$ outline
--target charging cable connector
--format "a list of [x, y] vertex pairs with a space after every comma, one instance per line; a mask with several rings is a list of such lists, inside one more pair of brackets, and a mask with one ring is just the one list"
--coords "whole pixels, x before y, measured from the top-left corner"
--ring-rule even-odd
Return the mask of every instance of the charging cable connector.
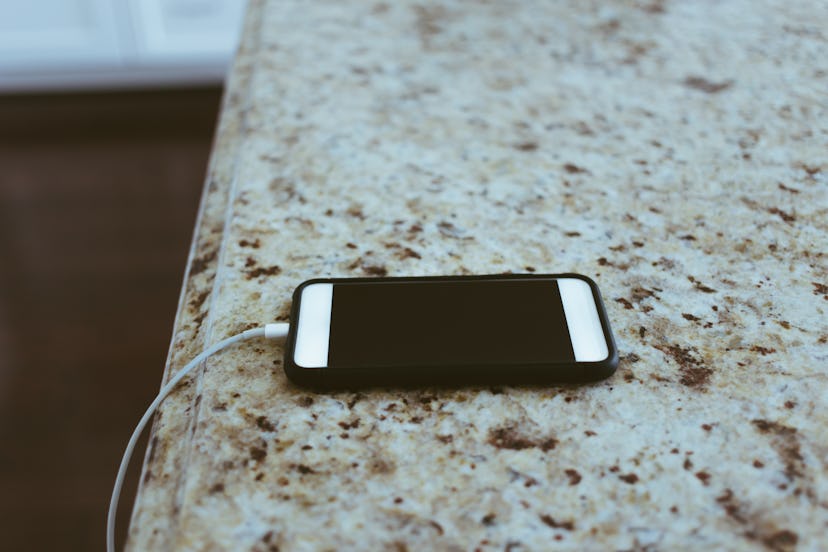
[[289, 323], [272, 323], [261, 327], [247, 330], [223, 340], [209, 347], [194, 358], [176, 373], [161, 389], [140, 420], [131, 436], [124, 453], [114, 485], [109, 507], [107, 521], [107, 552], [115, 552], [115, 521], [118, 504], [127, 469], [136, 444], [142, 432], [162, 401], [167, 397], [180, 381], [209, 357], [231, 345], [239, 342], [261, 337], [282, 341], [286, 338], [289, 327]]

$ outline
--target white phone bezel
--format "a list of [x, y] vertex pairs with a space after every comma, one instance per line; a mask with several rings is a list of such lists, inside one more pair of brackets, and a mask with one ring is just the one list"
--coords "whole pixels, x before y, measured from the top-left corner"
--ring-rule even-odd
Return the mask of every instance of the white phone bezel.
[[580, 278], [558, 278], [558, 282], [561, 298], [576, 362], [598, 362], [606, 360], [609, 355], [609, 349], [598, 312], [596, 299], [589, 284]]
[[297, 325], [296, 340], [294, 348], [293, 361], [299, 368], [325, 368], [328, 364], [328, 356], [333, 290], [333, 283], [315, 283], [307, 285], [302, 291]]
[[[579, 278], [556, 278], [559, 288], [572, 346], [576, 362], [598, 362], [606, 360], [609, 355], [608, 345], [601, 323], [595, 298], [589, 283]], [[309, 369], [327, 368], [328, 358], [333, 290], [334, 283], [311, 283], [304, 287], [301, 294], [293, 359], [296, 367]]]

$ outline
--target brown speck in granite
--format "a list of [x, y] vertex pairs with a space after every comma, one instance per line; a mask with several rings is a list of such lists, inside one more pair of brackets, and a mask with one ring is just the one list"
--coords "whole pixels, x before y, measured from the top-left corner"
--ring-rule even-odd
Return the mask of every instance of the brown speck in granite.
[[348, 399], [347, 403], [346, 403], [349, 409], [353, 409], [354, 406], [365, 397], [362, 393], [355, 393]]
[[282, 270], [278, 265], [274, 265], [267, 267], [261, 267], [246, 271], [245, 275], [248, 280], [258, 278], [262, 276], [274, 276], [280, 274]]
[[304, 464], [290, 464], [290, 468], [295, 470], [299, 472], [300, 474], [304, 475], [317, 474], [316, 470]]
[[777, 453], [784, 465], [784, 473], [789, 480], [804, 476], [806, 469], [805, 461], [801, 453], [801, 447], [799, 441], [797, 429], [780, 423], [761, 419], [756, 419], [751, 422], [761, 433], [771, 436], [771, 445]]
[[372, 276], [382, 277], [387, 276], [388, 272], [387, 267], [380, 265], [363, 265], [362, 269], [365, 274]]
[[577, 174], [588, 173], [587, 169], [571, 163], [566, 163], [568, 164], [563, 165], [563, 169], [570, 174]]
[[362, 220], [366, 218], [363, 211], [361, 206], [357, 205], [352, 205], [345, 212], [350, 216]]
[[412, 258], [417, 259], [422, 259], [421, 255], [417, 252], [409, 247], [404, 247], [396, 256], [401, 260]]
[[785, 529], [786, 530], [781, 530], [766, 536], [762, 537], [761, 542], [767, 547], [772, 550], [793, 550], [798, 542], [798, 536], [795, 532]]
[[347, 242], [346, 245], [347, 248], [353, 249], [357, 249], [358, 247], [357, 245], [351, 242]]
[[732, 86], [733, 81], [713, 82], [702, 77], [696, 76], [688, 76], [684, 82], [685, 86], [697, 90], [710, 94], [718, 93]]
[[437, 225], [440, 234], [446, 237], [457, 239], [462, 239], [467, 240], [474, 239], [468, 236], [464, 236], [464, 232], [460, 229], [456, 227], [453, 223], [446, 221], [440, 221]]
[[702, 424], [701, 427], [704, 431], [709, 432], [713, 429], [713, 425], [709, 424]]
[[522, 450], [532, 448], [538, 448], [545, 452], [554, 449], [558, 442], [552, 437], [540, 440], [534, 440], [526, 437], [520, 434], [515, 426], [509, 426], [489, 429], [487, 443], [499, 449]]
[[664, 0], [655, 0], [644, 4], [639, 4], [640, 9], [645, 12], [651, 14], [656, 15], [660, 15], [666, 12], [664, 4]]
[[689, 457], [686, 457], [683, 463], [683, 468], [688, 471], [692, 469], [693, 468], [693, 464]]
[[437, 435], [436, 438], [439, 441], [445, 444], [447, 444], [452, 443], [454, 439], [453, 435], [447, 434], [445, 435]]
[[156, 435], [150, 440], [149, 449], [147, 455], [148, 462], [150, 463], [154, 460], [156, 452], [158, 445], [158, 436]]
[[216, 259], [218, 251], [217, 250], [213, 250], [193, 260], [190, 269], [190, 277], [200, 274]]
[[608, 472], [609, 471], [612, 473], [616, 473], [620, 471], [620, 467], [617, 465], [613, 465], [608, 468]]
[[700, 318], [691, 314], [687, 313], [682, 313], [682, 317], [687, 320], [690, 321], [696, 322], [700, 320]]
[[517, 150], [525, 152], [531, 152], [537, 150], [539, 146], [536, 142], [522, 142], [514, 146]]
[[755, 345], [750, 347], [750, 351], [760, 353], [763, 357], [769, 354], [776, 353], [776, 348], [770, 348], [762, 346]]
[[256, 420], [256, 425], [264, 431], [269, 432], [274, 432], [275, 428], [274, 424], [268, 420], [266, 416], [259, 416]]
[[657, 261], [652, 263], [652, 266], [661, 266], [669, 270], [675, 268], [675, 262], [671, 259], [662, 256]]
[[821, 167], [816, 165], [812, 165], [800, 162], [797, 162], [795, 166], [805, 172], [808, 176], [812, 178], [816, 176], [817, 174], [821, 173]]
[[[631, 65], [637, 63], [641, 57], [649, 51], [652, 47], [652, 43], [643, 43], [625, 40], [625, 44], [626, 56], [621, 61], [622, 64]], [[649, 112], [645, 112], [645, 114]]]
[[569, 485], [572, 486], [576, 485], [581, 482], [582, 478], [581, 474], [577, 470], [573, 469], [566, 469], [565, 472], [569, 480]]
[[704, 471], [700, 471], [694, 474], [701, 481], [703, 485], [708, 486], [711, 476], [710, 474]]
[[768, 212], [775, 215], [779, 216], [783, 221], [790, 224], [796, 221], [796, 215], [788, 213], [777, 207], [768, 208]]
[[713, 373], [711, 369], [706, 367], [701, 359], [697, 358], [698, 353], [695, 348], [691, 347], [684, 348], [676, 344], [671, 345], [655, 345], [655, 348], [670, 356], [679, 366], [680, 378], [680, 383], [686, 386], [696, 388], [705, 386]]
[[787, 409], [792, 409], [796, 407], [796, 402], [788, 400], [784, 403], [784, 407]]
[[577, 237], [581, 236], [581, 233], [576, 231], [567, 231], [569, 232], [565, 232], [565, 236], [570, 237]]
[[813, 293], [815, 295], [822, 295], [824, 300], [828, 300], [828, 285], [822, 283], [816, 282], [811, 282], [814, 288]]
[[640, 356], [635, 353], [630, 353], [625, 355], [620, 358], [620, 361], [625, 364], [633, 364], [638, 362], [641, 360]]
[[190, 301], [190, 306], [193, 310], [197, 312], [210, 294], [212, 290], [205, 290], [197, 295], [197, 296]]
[[[641, 286], [637, 286], [632, 289], [632, 301], [636, 303], [641, 303], [644, 299], [652, 297], [657, 297], [656, 292], [653, 290], [648, 289]], [[660, 289], [656, 291], [661, 291]]]
[[533, 477], [527, 477], [527, 478], [524, 483], [524, 487], [528, 488], [534, 486], [538, 484], [538, 480]]
[[442, 31], [441, 21], [446, 17], [446, 10], [441, 6], [414, 6], [413, 8], [416, 18], [416, 28], [419, 34], [423, 48], [427, 50], [431, 48], [432, 38]]
[[258, 447], [254, 446], [255, 447], [251, 447], [249, 451], [251, 459], [258, 462], [264, 460], [267, 455], [267, 451], [263, 448]]
[[790, 187], [787, 186], [782, 183], [778, 183], [779, 190], [780, 189], [786, 191], [792, 194], [799, 194], [800, 190]]
[[208, 493], [210, 494], [214, 494], [222, 492], [226, 489], [223, 483], [219, 482], [220, 483], [216, 483], [209, 488]]
[[715, 293], [716, 290], [707, 286], [703, 284], [694, 277], [692, 276], [688, 276], [688, 280], [692, 283], [696, 289], [705, 293]]
[[396, 470], [396, 465], [389, 461], [381, 458], [375, 458], [369, 465], [369, 470], [373, 473], [382, 475], [383, 474], [393, 474]]
[[555, 520], [553, 517], [547, 514], [540, 514], [539, 518], [541, 522], [550, 527], [556, 529], [563, 529], [568, 531], [572, 531], [575, 529], [575, 525], [572, 520], [560, 521]]
[[249, 268], [255, 266], [258, 262], [252, 257], [248, 256], [246, 259], [244, 267]]
[[727, 487], [721, 495], [716, 498], [716, 502], [723, 508], [728, 516], [738, 522], [743, 524], [747, 522], [746, 517], [741, 513], [739, 505], [735, 499], [733, 491]]
[[192, 321], [196, 329], [199, 329], [201, 326], [208, 313], [205, 311], [194, 317]]
[[608, 266], [616, 268], [620, 270], [625, 271], [629, 269], [630, 265], [627, 263], [617, 263], [610, 261], [605, 257], [600, 257], [597, 261], [600, 266]]
[[261, 243], [259, 239], [257, 238], [252, 241], [245, 239], [243, 239], [238, 242], [240, 247], [250, 247], [256, 249], [260, 248]]
[[495, 524], [496, 515], [494, 513], [490, 513], [486, 515], [481, 519], [481, 523], [486, 526], [491, 526]]
[[615, 299], [615, 301], [623, 305], [625, 309], [629, 310], [634, 308], [633, 304], [628, 300], [622, 297], [620, 297]]
[[429, 525], [434, 528], [437, 532], [437, 534], [441, 536], [445, 533], [444, 529], [441, 524], [433, 520], [429, 520]]
[[360, 424], [360, 419], [358, 418], [350, 422], [346, 422], [342, 421], [337, 424], [342, 428], [346, 430], [358, 428]]
[[295, 402], [300, 406], [304, 408], [308, 408], [314, 404], [314, 398], [310, 396], [305, 395], [300, 397]]
[[619, 479], [623, 481], [628, 484], [634, 484], [639, 481], [639, 480], [638, 476], [634, 473], [631, 473], [623, 475], [619, 475]]

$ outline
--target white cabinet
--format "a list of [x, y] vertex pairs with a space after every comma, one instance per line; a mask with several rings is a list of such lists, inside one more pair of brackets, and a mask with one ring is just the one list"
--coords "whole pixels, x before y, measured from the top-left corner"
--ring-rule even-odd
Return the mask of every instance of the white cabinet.
[[148, 58], [189, 57], [215, 57], [226, 56], [227, 51], [234, 48], [237, 36], [237, 29], [244, 7], [243, 2], [223, 0], [131, 0], [130, 4], [136, 35], [136, 44], [142, 56]]
[[235, 50], [245, 5], [243, 0], [0, 0], [0, 91], [101, 88], [208, 82], [221, 82]]

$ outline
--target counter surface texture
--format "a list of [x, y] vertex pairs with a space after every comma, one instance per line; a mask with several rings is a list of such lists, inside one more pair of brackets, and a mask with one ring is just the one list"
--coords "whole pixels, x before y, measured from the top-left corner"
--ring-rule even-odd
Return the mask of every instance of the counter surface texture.
[[291, 293], [305, 279], [324, 277], [578, 272], [594, 278], [601, 288], [622, 358], [612, 378], [588, 385], [311, 393], [289, 384], [282, 370], [282, 349], [268, 342], [247, 342], [212, 357], [164, 403], [152, 431], [130, 529], [131, 550], [818, 550], [828, 532], [828, 275], [825, 253], [828, 201], [828, 3], [796, 1], [429, 2], [250, 2], [241, 47], [229, 79], [178, 313], [165, 380], [206, 346], [244, 329], [288, 318]]

